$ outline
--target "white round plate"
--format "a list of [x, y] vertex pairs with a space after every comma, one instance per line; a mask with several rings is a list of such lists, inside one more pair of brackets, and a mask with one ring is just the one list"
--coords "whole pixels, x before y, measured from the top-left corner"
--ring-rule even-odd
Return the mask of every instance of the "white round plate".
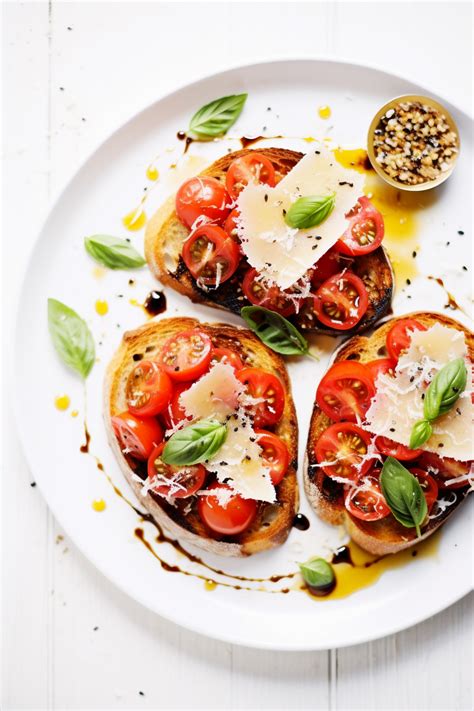
[[[343, 146], [364, 147], [367, 126], [378, 107], [395, 95], [431, 93], [426, 89], [378, 70], [333, 61], [301, 60], [259, 64], [230, 70], [189, 85], [154, 103], [113, 134], [80, 169], [54, 205], [32, 253], [23, 289], [15, 344], [17, 415], [22, 441], [32, 473], [54, 514], [76, 545], [104, 574], [136, 600], [170, 620], [201, 633], [230, 642], [264, 648], [293, 650], [330, 648], [363, 642], [408, 627], [444, 609], [471, 589], [471, 507], [467, 504], [442, 532], [438, 553], [385, 573], [377, 583], [342, 600], [316, 602], [297, 590], [285, 595], [220, 587], [210, 592], [199, 579], [166, 572], [133, 533], [139, 518], [115, 493], [93, 459], [79, 452], [83, 439], [84, 393], [82, 383], [61, 364], [49, 340], [46, 301], [51, 296], [67, 303], [87, 320], [96, 339], [98, 360], [87, 382], [87, 421], [92, 436], [91, 451], [101, 459], [109, 476], [128, 497], [132, 496], [107, 445], [101, 410], [103, 372], [124, 331], [147, 320], [143, 311], [130, 303], [131, 298], [140, 302], [155, 284], [146, 268], [132, 273], [107, 271], [99, 278], [83, 247], [84, 236], [99, 233], [128, 236], [140, 250], [144, 232], [126, 232], [120, 219], [139, 204], [144, 186], [149, 186], [145, 210], [149, 216], [182, 179], [229, 149], [239, 148], [238, 140], [192, 145], [188, 157], [181, 157], [184, 144], [176, 139], [176, 132], [187, 127], [190, 116], [201, 104], [230, 93], [248, 92], [247, 105], [231, 135], [257, 135], [265, 131], [269, 135], [332, 137]], [[437, 200], [420, 215], [418, 265], [421, 273], [441, 276], [461, 304], [468, 303], [469, 274], [461, 269], [468, 257], [471, 187], [470, 182], [471, 122], [468, 116], [451, 106], [464, 142], [455, 173], [439, 191]], [[206, 561], [235, 575], [263, 577], [296, 569], [295, 561], [336, 548], [341, 542], [339, 531], [320, 523], [309, 510], [301, 490], [301, 509], [312, 520], [308, 532], [292, 531], [287, 543], [278, 550], [241, 560], [222, 560], [205, 555]], [[307, 359], [289, 364], [299, 419], [301, 461], [315, 388], [332, 352], [328, 348], [319, 364]], [[419, 277], [409, 290], [398, 290], [393, 309], [397, 315], [417, 308], [443, 311], [446, 295], [436, 283]], [[226, 316], [167, 291], [168, 315], [191, 315], [212, 321]], [[155, 545], [160, 556], [189, 570], [200, 571], [167, 544]], [[72, 400], [69, 412], [59, 412], [54, 406], [54, 396], [66, 392]], [[145, 178], [146, 167], [156, 159], [162, 178], [154, 184]], [[94, 312], [96, 299], [106, 299], [110, 310], [105, 317]], [[332, 108], [332, 118], [323, 122], [316, 109], [324, 103]], [[93, 499], [104, 499], [108, 508], [100, 514], [92, 509]], [[153, 539], [153, 527], [145, 523], [146, 538]], [[288, 139], [278, 143], [293, 147], [296, 141]], [[70, 417], [72, 408], [80, 411], [76, 418]]]

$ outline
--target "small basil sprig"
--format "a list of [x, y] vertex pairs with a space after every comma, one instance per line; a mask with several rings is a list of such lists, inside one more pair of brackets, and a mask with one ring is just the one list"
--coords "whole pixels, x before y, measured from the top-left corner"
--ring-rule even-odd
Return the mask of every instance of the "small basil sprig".
[[225, 442], [227, 435], [226, 425], [213, 420], [200, 420], [174, 433], [164, 447], [161, 458], [164, 463], [180, 466], [193, 465], [208, 460], [216, 454]]
[[335, 205], [335, 193], [325, 196], [307, 196], [297, 199], [286, 212], [285, 221], [290, 227], [302, 229], [311, 228], [319, 225], [326, 220], [333, 210]]
[[77, 372], [85, 379], [90, 372], [95, 360], [95, 347], [92, 335], [85, 321], [74, 311], [60, 301], [50, 298], [48, 302], [48, 324], [53, 344], [58, 354], [66, 365]]
[[240, 115], [248, 95], [244, 94], [226, 96], [213, 101], [205, 105], [196, 112], [191, 119], [189, 127], [190, 131], [199, 137], [210, 138], [225, 134], [228, 130], [236, 121]]
[[449, 412], [465, 389], [467, 381], [467, 372], [464, 359], [460, 357], [443, 366], [434, 377], [427, 389], [424, 400], [424, 419], [417, 421], [412, 428], [409, 446], [413, 449], [419, 448], [431, 437], [432, 433], [431, 423], [439, 417]]
[[295, 327], [292, 323], [279, 314], [263, 307], [257, 306], [246, 306], [241, 309], [241, 315], [249, 327], [260, 339], [263, 343], [279, 354], [288, 355], [309, 355], [313, 357], [309, 351], [309, 344], [299, 331]]
[[428, 510], [425, 495], [417, 478], [410, 473], [402, 464], [392, 457], [387, 457], [384, 463], [380, 477], [380, 485], [387, 504], [396, 520], [405, 527], [416, 529], [417, 536], [420, 536], [420, 526], [426, 518]]
[[146, 263], [145, 259], [141, 256], [135, 248], [126, 240], [107, 235], [95, 235], [85, 238], [84, 243], [85, 249], [92, 258], [99, 263], [111, 269], [129, 269], [141, 267]]
[[317, 595], [326, 595], [333, 590], [335, 583], [335, 575], [332, 565], [322, 558], [315, 557], [304, 563], [298, 563], [304, 581], [313, 593]]

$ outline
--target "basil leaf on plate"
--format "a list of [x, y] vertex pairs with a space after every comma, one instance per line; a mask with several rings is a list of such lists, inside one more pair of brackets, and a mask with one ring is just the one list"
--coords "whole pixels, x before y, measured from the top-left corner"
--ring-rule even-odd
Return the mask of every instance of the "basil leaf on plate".
[[180, 466], [193, 465], [208, 460], [216, 454], [225, 442], [227, 435], [226, 425], [213, 420], [200, 420], [174, 433], [164, 447], [161, 458], [164, 463]]
[[395, 518], [400, 524], [408, 528], [416, 528], [417, 536], [420, 536], [420, 526], [426, 518], [428, 511], [425, 495], [417, 478], [406, 469], [402, 464], [392, 457], [387, 457], [380, 476], [380, 485], [387, 504]]
[[48, 301], [48, 324], [53, 344], [59, 356], [67, 366], [74, 370], [85, 379], [90, 372], [95, 360], [95, 347], [92, 335], [85, 321], [73, 310], [61, 302], [51, 298]]
[[412, 449], [418, 449], [431, 437], [432, 433], [432, 427], [429, 421], [424, 419], [418, 421], [413, 425], [411, 434], [410, 438], [409, 447]]
[[309, 355], [309, 346], [306, 340], [293, 324], [279, 314], [263, 307], [257, 306], [246, 306], [241, 309], [241, 315], [249, 327], [260, 339], [263, 343], [279, 354], [288, 355]]
[[85, 238], [84, 242], [85, 248], [89, 255], [97, 262], [111, 269], [129, 269], [141, 267], [146, 264], [145, 260], [133, 246], [126, 240], [107, 235], [94, 235]]
[[333, 589], [335, 582], [335, 575], [332, 565], [323, 558], [315, 557], [304, 563], [299, 563], [300, 572], [307, 586], [316, 594], [327, 594]]
[[303, 229], [310, 228], [317, 226], [324, 222], [334, 209], [335, 203], [335, 193], [325, 196], [307, 196], [297, 199], [286, 212], [285, 219], [286, 224], [293, 228]]
[[429, 386], [426, 392], [424, 400], [424, 415], [427, 420], [431, 421], [442, 415], [446, 414], [454, 405], [465, 388], [467, 381], [467, 371], [463, 358], [457, 358], [442, 367], [434, 377]]
[[236, 121], [241, 113], [248, 95], [246, 94], [232, 95], [219, 98], [205, 105], [194, 114], [190, 121], [189, 130], [199, 137], [209, 138], [224, 135], [228, 130]]

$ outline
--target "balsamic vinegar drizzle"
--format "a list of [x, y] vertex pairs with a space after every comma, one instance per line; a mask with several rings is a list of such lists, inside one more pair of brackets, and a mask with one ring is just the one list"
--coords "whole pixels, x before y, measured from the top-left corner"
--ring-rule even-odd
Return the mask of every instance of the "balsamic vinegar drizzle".
[[466, 313], [462, 307], [457, 303], [454, 297], [446, 288], [442, 279], [440, 277], [430, 276], [426, 277], [430, 280], [434, 281], [443, 288], [448, 298], [448, 301], [444, 308], [448, 308], [452, 310], [459, 310]]
[[167, 307], [167, 303], [165, 294], [161, 291], [156, 290], [152, 290], [147, 296], [144, 302], [143, 307], [150, 316], [155, 316], [160, 314], [164, 312]]
[[297, 513], [293, 520], [292, 526], [298, 530], [305, 531], [309, 529], [310, 523], [307, 517], [303, 514]]

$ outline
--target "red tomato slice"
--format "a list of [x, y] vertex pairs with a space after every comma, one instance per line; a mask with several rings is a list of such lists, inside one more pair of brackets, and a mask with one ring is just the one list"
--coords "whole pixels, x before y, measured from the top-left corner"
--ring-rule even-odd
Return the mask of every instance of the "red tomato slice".
[[166, 373], [164, 373], [156, 362], [147, 360], [143, 360], [137, 364], [130, 374], [127, 381], [126, 390], [127, 405], [130, 412], [136, 415], [144, 417], [157, 415], [163, 411], [167, 407], [172, 395], [173, 389], [172, 381]]
[[116, 416], [112, 417], [112, 424], [115, 435], [117, 437], [123, 453], [129, 455], [135, 459], [144, 460], [148, 458], [153, 448], [163, 441], [163, 430], [159, 423], [153, 418], [139, 418], [128, 412], [124, 412]]
[[383, 358], [379, 359], [365, 363], [365, 365], [370, 371], [372, 375], [374, 382], [376, 381], [379, 374], [388, 374], [394, 376], [396, 364], [396, 361], [389, 358]]
[[434, 478], [426, 472], [417, 468], [411, 468], [410, 471], [418, 480], [425, 495], [428, 511], [430, 513], [434, 503], [438, 497], [438, 485]]
[[358, 199], [358, 209], [355, 213], [350, 215], [349, 225], [344, 233], [337, 243], [336, 248], [340, 253], [354, 256], [358, 256], [370, 253], [379, 247], [384, 237], [384, 222], [381, 213], [373, 206], [368, 198], [364, 196]]
[[371, 400], [375, 394], [375, 389], [372, 376], [368, 368], [361, 363], [356, 361], [347, 360], [334, 363], [321, 380], [317, 390], [316, 397], [317, 403], [323, 412], [335, 421], [346, 420], [356, 422], [358, 418], [362, 419], [369, 408]]
[[225, 282], [234, 274], [238, 267], [240, 259], [240, 250], [238, 244], [220, 227], [213, 225], [204, 225], [194, 231], [184, 243], [182, 254], [183, 260], [194, 278], [203, 284], [217, 288], [219, 284]]
[[345, 499], [345, 505], [349, 513], [353, 516], [361, 520], [368, 521], [375, 521], [386, 517], [391, 513], [390, 509], [387, 505], [379, 484], [380, 471], [374, 470], [370, 475], [366, 476], [361, 480], [360, 485], [350, 488]]
[[270, 432], [263, 430], [256, 429], [255, 432], [257, 435], [257, 442], [262, 449], [262, 457], [264, 461], [264, 465], [270, 469], [270, 474], [273, 485], [276, 486], [282, 481], [288, 469], [289, 463], [289, 453], [286, 445], [281, 438]]
[[295, 313], [295, 306], [292, 300], [282, 291], [276, 286], [269, 286], [259, 279], [259, 273], [253, 268], [246, 272], [244, 279], [242, 283], [242, 288], [245, 296], [252, 304], [264, 307], [268, 309], [276, 312], [285, 317], [287, 317]]
[[217, 482], [209, 486], [209, 494], [206, 496], [200, 496], [198, 503], [198, 511], [202, 520], [209, 529], [219, 534], [231, 536], [240, 534], [249, 527], [256, 515], [257, 511], [257, 504], [255, 500], [251, 499], [245, 499], [237, 494], [233, 494], [225, 506], [220, 504], [218, 498], [212, 494], [212, 490], [219, 489], [231, 489], [225, 484]]
[[183, 467], [177, 467], [166, 464], [161, 460], [161, 455], [166, 443], [162, 443], [154, 448], [149, 457], [147, 469], [149, 480], [158, 477], [156, 485], [153, 486], [152, 491], [157, 494], [165, 497], [182, 498], [186, 498], [197, 492], [204, 484], [206, 476], [206, 469], [200, 464]]
[[275, 186], [275, 170], [273, 165], [269, 159], [256, 151], [252, 151], [251, 153], [236, 159], [230, 164], [226, 177], [226, 187], [229, 194], [235, 201], [241, 191], [250, 183], [263, 183], [272, 187]]
[[464, 479], [464, 481], [453, 483], [448, 483], [450, 480], [465, 476], [470, 472], [472, 462], [459, 462], [451, 458], [442, 458], [435, 454], [430, 452], [424, 451], [421, 455], [419, 461], [420, 466], [434, 476], [441, 489], [456, 489], [468, 486], [469, 482]]
[[224, 229], [231, 238], [239, 244], [239, 250], [240, 248], [240, 240], [238, 235], [237, 226], [237, 220], [239, 217], [240, 213], [238, 209], [234, 208], [230, 213], [226, 219], [224, 225]]
[[373, 463], [371, 459], [365, 459], [371, 439], [371, 435], [355, 424], [340, 422], [329, 426], [318, 439], [315, 449], [316, 458], [322, 469], [328, 476], [355, 482], [370, 469]]
[[374, 441], [374, 443], [377, 448], [383, 455], [392, 457], [400, 461], [410, 461], [415, 459], [422, 453], [422, 449], [411, 449], [408, 447], [398, 443], [386, 437], [381, 436], [377, 436]]
[[341, 261], [339, 257], [339, 253], [333, 248], [331, 248], [317, 261], [313, 267], [312, 280], [311, 278], [312, 284], [316, 287], [320, 286], [325, 281], [335, 274], [341, 271]]
[[423, 324], [414, 319], [403, 319], [395, 323], [389, 331], [386, 337], [386, 344], [389, 355], [393, 360], [398, 360], [399, 356], [408, 349], [411, 341], [411, 332], [418, 330], [423, 331], [427, 330]]
[[185, 409], [180, 405], [179, 398], [182, 393], [189, 389], [193, 383], [191, 382], [184, 382], [182, 383], [175, 383], [175, 385], [172, 396], [167, 408], [162, 414], [167, 429], [171, 429], [184, 419], [187, 419]]
[[285, 392], [282, 384], [278, 377], [272, 374], [258, 368], [244, 368], [236, 373], [236, 377], [245, 384], [248, 393], [252, 398], [264, 400], [254, 406], [254, 427], [262, 427], [275, 425], [280, 419], [283, 413], [285, 401]]
[[226, 363], [232, 366], [236, 371], [241, 370], [244, 366], [242, 361], [236, 352], [235, 352], [230, 349], [222, 347], [223, 348], [214, 348], [212, 354], [211, 362], [211, 366], [216, 363], [221, 362]]
[[177, 192], [176, 197], [176, 211], [179, 218], [187, 227], [191, 228], [197, 219], [203, 216], [214, 222], [220, 222], [224, 220], [230, 211], [230, 199], [223, 185], [216, 178], [208, 177], [198, 176], [190, 179], [183, 183]]
[[318, 319], [325, 325], [336, 330], [346, 330], [352, 328], [362, 319], [368, 308], [368, 296], [366, 288], [362, 280], [352, 272], [346, 270], [327, 279], [319, 288], [314, 297], [314, 309]]
[[212, 343], [208, 335], [197, 329], [193, 329], [176, 334], [168, 339], [163, 346], [160, 357], [160, 365], [171, 378], [178, 381], [196, 380], [208, 369], [212, 355]]

